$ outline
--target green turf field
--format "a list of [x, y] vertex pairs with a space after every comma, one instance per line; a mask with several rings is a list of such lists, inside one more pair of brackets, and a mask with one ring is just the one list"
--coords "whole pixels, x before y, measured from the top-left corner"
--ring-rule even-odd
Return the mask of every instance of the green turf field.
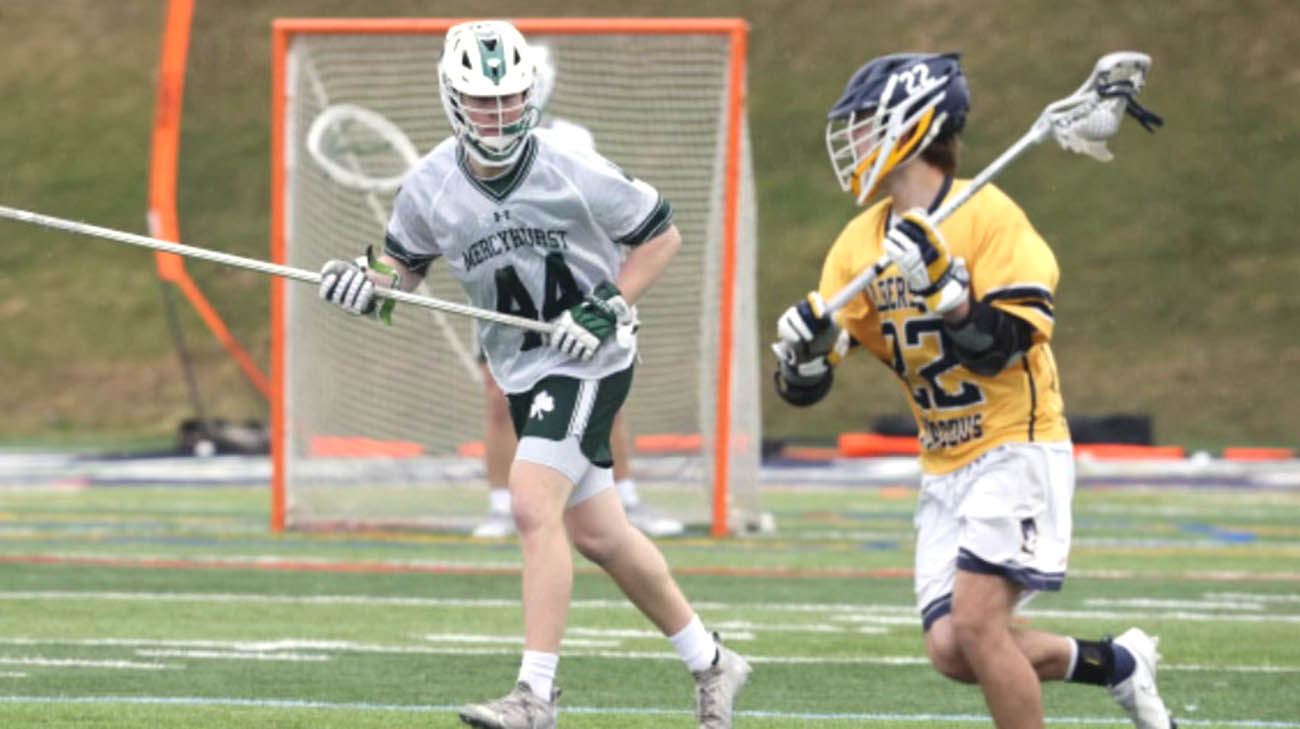
[[[443, 533], [270, 534], [264, 488], [99, 488], [0, 490], [0, 727], [456, 727], [455, 706], [504, 693], [514, 677], [521, 647], [516, 544], [481, 542]], [[978, 691], [942, 679], [926, 665], [911, 595], [911, 489], [767, 490], [764, 497], [781, 530], [774, 536], [719, 541], [698, 537], [661, 542], [706, 622], [753, 661], [756, 670], [739, 703], [738, 728], [990, 726]], [[1162, 638], [1161, 692], [1184, 726], [1300, 728], [1300, 640], [1300, 492], [1229, 489], [1090, 489], [1076, 495], [1076, 543], [1065, 591], [1037, 599], [1024, 615], [1032, 625], [1091, 638], [1139, 625]], [[560, 676], [563, 727], [691, 727], [691, 681], [669, 646], [597, 571], [581, 562]], [[1051, 685], [1044, 690], [1049, 723], [1083, 727], [1128, 725], [1104, 692], [1085, 686]]]

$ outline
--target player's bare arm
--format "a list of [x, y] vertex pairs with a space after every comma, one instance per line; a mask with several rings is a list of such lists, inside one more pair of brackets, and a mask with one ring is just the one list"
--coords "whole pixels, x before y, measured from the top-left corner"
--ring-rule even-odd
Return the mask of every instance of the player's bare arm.
[[666, 268], [681, 246], [682, 242], [681, 236], [676, 226], [670, 224], [662, 233], [635, 247], [627, 257], [620, 271], [616, 284], [629, 304], [635, 303]]

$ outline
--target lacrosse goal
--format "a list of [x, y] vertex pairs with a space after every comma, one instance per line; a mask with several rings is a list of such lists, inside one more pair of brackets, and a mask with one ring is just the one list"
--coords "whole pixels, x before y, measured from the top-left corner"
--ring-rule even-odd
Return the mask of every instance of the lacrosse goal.
[[[673, 205], [684, 242], [682, 252], [640, 304], [642, 357], [625, 413], [639, 446], [631, 467], [647, 501], [690, 523], [707, 525], [715, 535], [757, 524], [760, 434], [755, 279], [755, 193], [745, 112], [746, 26], [733, 19], [521, 19], [514, 21], [530, 42], [547, 44], [559, 77], [546, 114], [586, 126], [602, 154], [659, 189]], [[484, 433], [484, 401], [470, 320], [399, 305], [392, 326], [347, 317], [318, 301], [314, 288], [275, 281], [272, 296], [273, 528], [466, 527], [486, 513], [486, 480], [476, 448]], [[369, 244], [382, 245], [393, 190], [414, 149], [424, 154], [450, 133], [439, 102], [436, 69], [441, 42], [453, 19], [279, 19], [273, 24], [272, 257], [278, 263], [314, 270], [329, 258], [354, 258]], [[454, 279], [435, 262], [423, 293], [456, 302], [465, 299]]]

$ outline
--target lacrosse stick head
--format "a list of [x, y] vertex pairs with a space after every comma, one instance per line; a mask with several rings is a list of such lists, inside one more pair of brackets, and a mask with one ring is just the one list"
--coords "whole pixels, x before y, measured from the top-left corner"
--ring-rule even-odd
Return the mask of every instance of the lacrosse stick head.
[[1149, 131], [1164, 123], [1160, 117], [1137, 104], [1136, 98], [1145, 85], [1151, 62], [1147, 54], [1134, 51], [1121, 51], [1108, 54], [1099, 59], [1089, 77], [1073, 95], [1049, 105], [1040, 121], [1044, 135], [1049, 133], [1062, 148], [1107, 162], [1114, 157], [1105, 143], [1117, 133], [1126, 113], [1134, 117]]
[[963, 127], [970, 100], [969, 91], [956, 54], [901, 53], [874, 59], [857, 70], [828, 114], [826, 142], [831, 164], [842, 189], [853, 194], [858, 204], [863, 204], [875, 193], [882, 178], [894, 169], [917, 156], [941, 135], [958, 132]]
[[400, 127], [378, 112], [354, 104], [340, 103], [327, 107], [313, 119], [308, 131], [306, 145], [309, 154], [331, 180], [345, 187], [363, 192], [392, 193], [399, 187], [406, 174], [419, 158], [418, 150]]

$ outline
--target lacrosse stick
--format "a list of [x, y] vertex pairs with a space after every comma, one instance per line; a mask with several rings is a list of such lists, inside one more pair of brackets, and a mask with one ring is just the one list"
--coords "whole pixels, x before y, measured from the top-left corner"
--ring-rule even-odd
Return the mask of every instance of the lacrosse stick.
[[[319, 285], [322, 276], [316, 272], [177, 243], [0, 205], [0, 217], [54, 229], [138, 246], [312, 284]], [[374, 295], [403, 303], [502, 324], [547, 335], [551, 334], [553, 327], [547, 323], [459, 303], [418, 295], [395, 289], [376, 287]]]
[[[1052, 136], [1063, 149], [1106, 161], [1113, 158], [1105, 142], [1116, 134], [1126, 112], [1150, 132], [1164, 123], [1160, 117], [1137, 104], [1135, 98], [1144, 86], [1151, 60], [1148, 55], [1130, 50], [1109, 53], [1098, 60], [1090, 76], [1073, 94], [1047, 105], [1028, 132], [973, 178], [963, 190], [949, 198], [929, 219], [936, 227], [1029, 148]], [[885, 254], [826, 302], [827, 316], [840, 309], [867, 287], [892, 264], [891, 259]]]

